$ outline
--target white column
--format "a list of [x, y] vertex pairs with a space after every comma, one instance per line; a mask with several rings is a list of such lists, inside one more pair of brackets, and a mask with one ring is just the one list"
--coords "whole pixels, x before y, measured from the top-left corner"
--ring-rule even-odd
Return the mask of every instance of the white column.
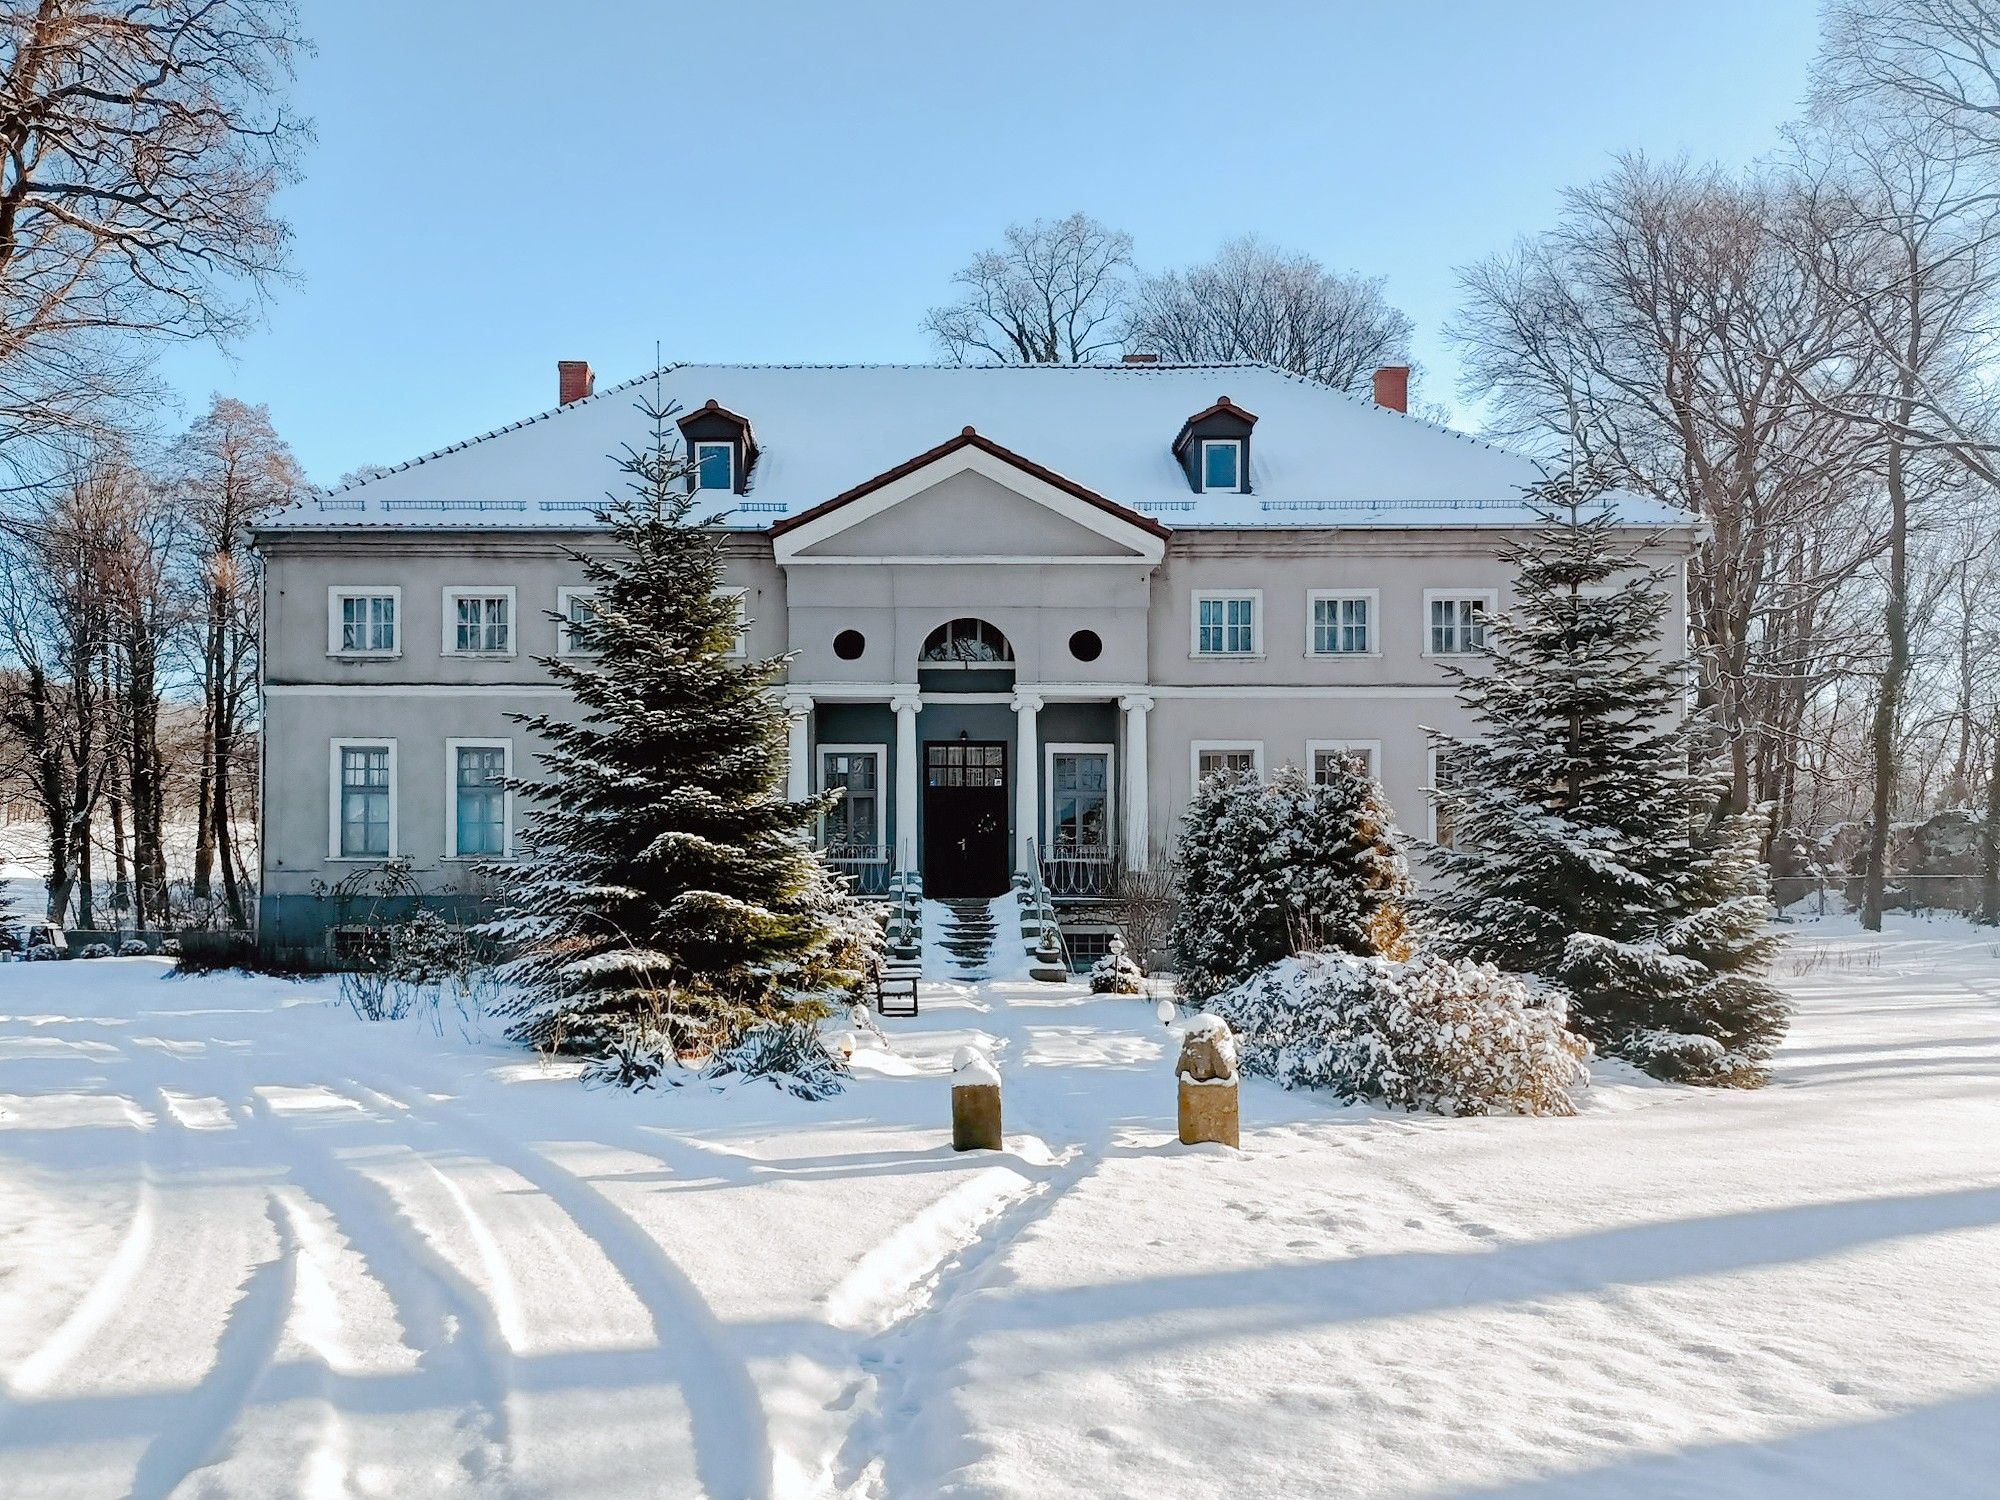
[[788, 760], [787, 797], [795, 802], [804, 800], [812, 794], [812, 780], [810, 768], [810, 729], [814, 701], [809, 694], [787, 694], [782, 703], [788, 716]]
[[899, 696], [891, 699], [891, 707], [896, 716], [895, 781], [895, 813], [896, 817], [895, 868], [903, 874], [917, 871], [917, 843], [919, 764], [917, 721], [920, 699], [915, 696]]
[[1121, 756], [1123, 763], [1123, 795], [1120, 821], [1123, 864], [1129, 871], [1145, 868], [1149, 861], [1149, 803], [1147, 733], [1147, 714], [1153, 706], [1154, 699], [1141, 695], [1129, 695], [1118, 700], [1123, 716]]
[[1031, 844], [1038, 844], [1040, 837], [1039, 819], [1040, 809], [1039, 775], [1041, 759], [1036, 718], [1044, 702], [1033, 693], [1016, 692], [1012, 703], [1017, 719], [1015, 769], [1016, 807], [1015, 811], [1016, 841], [1015, 870], [1025, 872], [1031, 865]]

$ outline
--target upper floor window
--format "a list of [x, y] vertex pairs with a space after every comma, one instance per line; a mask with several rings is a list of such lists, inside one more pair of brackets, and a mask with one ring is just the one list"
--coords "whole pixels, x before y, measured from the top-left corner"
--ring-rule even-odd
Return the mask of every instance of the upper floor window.
[[445, 590], [445, 651], [450, 654], [499, 655], [511, 654], [514, 649], [512, 630], [514, 594], [513, 587], [495, 588], [454, 588]]
[[399, 653], [400, 589], [384, 586], [330, 589], [328, 654], [356, 656], [391, 656]]
[[1441, 656], [1481, 653], [1486, 649], [1487, 622], [1494, 605], [1493, 591], [1431, 591], [1426, 594], [1427, 624], [1426, 654]]
[[595, 655], [598, 647], [591, 635], [591, 628], [596, 606], [597, 589], [589, 587], [563, 587], [558, 589], [558, 655]]
[[994, 666], [1014, 662], [1012, 647], [1002, 632], [987, 621], [975, 618], [960, 618], [949, 621], [933, 630], [925, 640], [919, 660], [926, 665]]
[[694, 449], [696, 488], [701, 491], [733, 492], [735, 488], [734, 473], [735, 443], [726, 441], [696, 442]]
[[1235, 492], [1242, 490], [1242, 442], [1229, 438], [1228, 440], [1204, 440], [1201, 445], [1201, 463], [1202, 485], [1204, 492], [1220, 491]]
[[1316, 655], [1373, 654], [1374, 648], [1372, 625], [1374, 602], [1372, 593], [1315, 593], [1310, 596], [1310, 636], [1307, 650]]
[[395, 742], [338, 740], [333, 742], [334, 796], [332, 810], [332, 848], [336, 858], [388, 858], [394, 855]]
[[1204, 656], [1233, 655], [1255, 655], [1261, 651], [1261, 630], [1259, 618], [1260, 595], [1258, 591], [1195, 595], [1193, 654]]

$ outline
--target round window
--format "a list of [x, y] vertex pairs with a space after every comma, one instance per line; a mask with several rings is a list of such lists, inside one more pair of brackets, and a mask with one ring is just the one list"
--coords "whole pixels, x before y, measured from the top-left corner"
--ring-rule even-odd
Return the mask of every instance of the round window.
[[865, 638], [862, 633], [856, 630], [849, 629], [836, 634], [833, 644], [834, 653], [839, 659], [851, 661], [861, 657], [865, 649]]
[[1096, 632], [1086, 629], [1075, 632], [1069, 639], [1069, 650], [1073, 657], [1079, 661], [1088, 662], [1096, 660], [1102, 653], [1102, 641]]

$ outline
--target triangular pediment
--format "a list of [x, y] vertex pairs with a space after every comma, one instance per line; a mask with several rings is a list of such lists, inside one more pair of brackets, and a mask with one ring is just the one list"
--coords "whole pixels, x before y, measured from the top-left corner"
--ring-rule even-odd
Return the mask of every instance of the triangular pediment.
[[953, 562], [1010, 563], [1105, 562], [1157, 563], [1164, 551], [1163, 528], [969, 433], [772, 530], [779, 562]]

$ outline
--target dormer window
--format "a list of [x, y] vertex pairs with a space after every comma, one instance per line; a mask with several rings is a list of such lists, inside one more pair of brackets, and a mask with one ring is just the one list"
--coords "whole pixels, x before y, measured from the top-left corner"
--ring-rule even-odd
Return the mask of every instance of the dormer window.
[[1239, 492], [1242, 488], [1242, 442], [1234, 439], [1208, 439], [1201, 442], [1201, 487], [1204, 492]]
[[1171, 450], [1185, 473], [1191, 489], [1197, 493], [1248, 493], [1251, 488], [1251, 434], [1257, 418], [1224, 395], [1209, 407], [1186, 419], [1175, 439]]
[[749, 422], [712, 399], [680, 418], [678, 424], [691, 461], [689, 488], [698, 493], [745, 494], [758, 450]]
[[735, 444], [724, 441], [708, 441], [695, 443], [694, 452], [696, 489], [700, 491], [734, 492]]

